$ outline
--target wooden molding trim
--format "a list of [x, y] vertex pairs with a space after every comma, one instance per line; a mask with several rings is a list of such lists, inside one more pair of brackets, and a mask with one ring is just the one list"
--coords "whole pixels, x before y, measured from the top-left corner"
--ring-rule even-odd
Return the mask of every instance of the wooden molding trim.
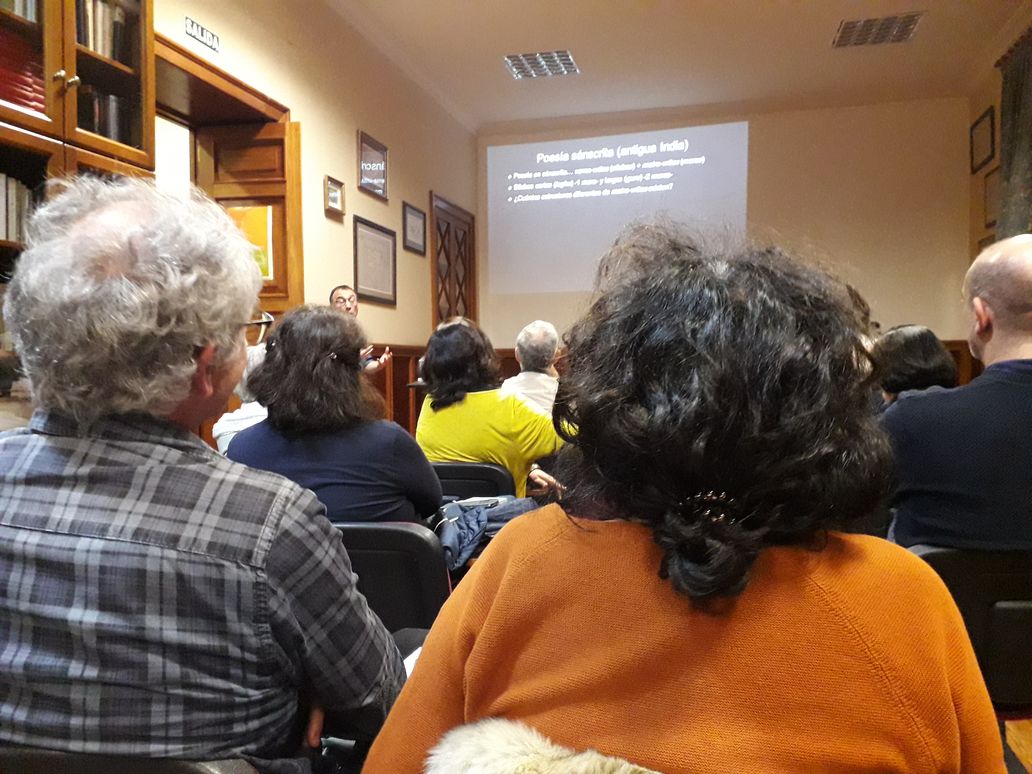
[[159, 34], [154, 35], [154, 50], [156, 59], [162, 59], [180, 69], [260, 113], [270, 122], [289, 122], [290, 111], [287, 107], [207, 61], [174, 41]]

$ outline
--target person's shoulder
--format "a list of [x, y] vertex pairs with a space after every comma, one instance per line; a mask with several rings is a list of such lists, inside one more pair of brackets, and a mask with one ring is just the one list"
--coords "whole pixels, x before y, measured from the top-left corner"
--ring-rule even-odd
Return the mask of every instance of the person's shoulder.
[[260, 455], [263, 449], [266, 449], [271, 440], [278, 438], [278, 434], [266, 418], [239, 430], [233, 436], [226, 450], [226, 455], [231, 459], [247, 462], [253, 459], [252, 455]]
[[865, 620], [873, 628], [906, 628], [913, 621], [941, 617], [954, 607], [950, 593], [935, 571], [921, 558], [905, 548], [878, 537], [863, 535], [853, 535], [833, 532], [828, 535], [826, 544], [822, 550], [822, 560], [812, 577], [830, 597], [836, 599], [856, 617]]
[[490, 546], [498, 545], [497, 551], [506, 551], [511, 559], [520, 560], [526, 557], [540, 558], [549, 546], [559, 546], [571, 529], [578, 529], [572, 518], [557, 504], [550, 504], [543, 507], [520, 515], [512, 519], [491, 542]]
[[[233, 503], [233, 507], [249, 509], [255, 513], [277, 520], [284, 514], [315, 512], [320, 507], [314, 494], [291, 480], [279, 474], [249, 466], [245, 463], [214, 453], [211, 462], [212, 478], [218, 480], [218, 487], [224, 501]], [[234, 439], [235, 444], [240, 436]]]
[[941, 419], [944, 412], [963, 406], [972, 400], [977, 401], [977, 397], [973, 391], [977, 389], [975, 383], [959, 387], [947, 388], [935, 386], [922, 390], [904, 391], [882, 414], [883, 423], [889, 427], [897, 424], [918, 421], [927, 416], [937, 420]]
[[375, 442], [390, 444], [396, 447], [403, 445], [416, 445], [416, 441], [408, 431], [396, 422], [384, 419], [380, 419], [362, 425], [362, 432]]

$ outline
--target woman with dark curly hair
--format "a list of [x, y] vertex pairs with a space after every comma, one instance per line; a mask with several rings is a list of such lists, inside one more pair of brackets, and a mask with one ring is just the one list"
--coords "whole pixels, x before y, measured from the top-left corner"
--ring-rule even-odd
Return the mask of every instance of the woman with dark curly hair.
[[377, 419], [379, 397], [361, 374], [361, 351], [367, 340], [355, 318], [330, 307], [302, 306], [288, 313], [267, 341], [265, 359], [250, 376], [247, 384], [257, 401], [268, 408], [268, 419], [240, 432], [229, 445], [227, 457], [250, 466], [278, 473], [313, 491], [327, 509], [327, 516], [333, 521], [414, 521], [434, 513], [442, 499], [439, 480], [418, 445], [398, 424]]
[[924, 390], [935, 386], [947, 388], [957, 387], [957, 369], [955, 361], [940, 339], [929, 328], [918, 325], [903, 325], [892, 328], [876, 340], [872, 349], [872, 356], [877, 365], [882, 393], [886, 405], [893, 403], [901, 392], [913, 390]]
[[[629, 229], [603, 260], [599, 295], [568, 336], [568, 371], [560, 387], [553, 422], [569, 443], [559, 460], [568, 493], [562, 502], [515, 519], [495, 538], [440, 612], [412, 675], [370, 753], [365, 772], [415, 772], [448, 730], [489, 717], [520, 721], [566, 748], [591, 748], [656, 771], [698, 773], [740, 771], [1003, 772], [1002, 749], [993, 711], [960, 615], [940, 579], [919, 558], [881, 539], [838, 532], [877, 507], [890, 486], [890, 446], [869, 409], [872, 368], [843, 285], [773, 249], [710, 252], [669, 224]], [[434, 755], [458, 770], [463, 744], [450, 734]]]
[[[515, 482], [517, 497], [525, 496], [527, 479], [534, 461], [554, 453], [561, 444], [549, 417], [530, 408], [515, 395], [503, 396], [500, 392], [500, 373], [496, 354], [490, 341], [480, 328], [462, 317], [440, 326], [430, 337], [421, 370], [428, 392], [417, 423], [416, 440], [431, 461], [486, 462], [498, 464], [509, 470]], [[553, 481], [549, 477], [541, 483]]]

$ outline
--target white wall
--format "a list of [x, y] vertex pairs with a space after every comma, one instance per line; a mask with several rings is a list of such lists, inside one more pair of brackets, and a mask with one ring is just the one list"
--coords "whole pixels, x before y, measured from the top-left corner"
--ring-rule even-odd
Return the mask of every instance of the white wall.
[[[962, 97], [854, 107], [763, 114], [700, 116], [697, 111], [664, 111], [661, 118], [636, 113], [518, 126], [483, 132], [478, 138], [481, 188], [485, 185], [485, 152], [488, 144], [518, 143], [748, 119], [750, 125], [748, 221], [751, 234], [821, 261], [860, 290], [871, 304], [873, 317], [885, 327], [910, 322], [928, 325], [943, 338], [964, 338], [965, 332], [960, 286], [969, 261], [969, 184], [967, 166], [968, 100]], [[485, 328], [497, 346], [510, 346], [521, 326], [536, 318], [548, 319], [565, 329], [587, 305], [586, 294], [545, 294], [536, 299], [491, 296], [481, 284], [481, 316]], [[486, 260], [485, 218], [479, 218], [481, 263]], [[481, 189], [481, 213], [486, 213], [485, 194]]]
[[[155, 31], [188, 48], [220, 68], [291, 108], [291, 119], [301, 123], [303, 235], [306, 301], [325, 304], [331, 286], [353, 282], [352, 215], [359, 215], [398, 232], [397, 275], [398, 302], [396, 309], [363, 302], [359, 317], [373, 341], [424, 344], [431, 328], [430, 260], [401, 248], [402, 199], [428, 211], [430, 189], [473, 211], [476, 206], [476, 149], [474, 135], [433, 101], [321, 0], [297, 0], [288, 4], [271, 0], [155, 0]], [[357, 130], [362, 129], [389, 147], [389, 204], [357, 191]], [[346, 183], [344, 223], [324, 216], [322, 186], [326, 173]], [[185, 15], [220, 35], [220, 53], [215, 53], [184, 35]]]

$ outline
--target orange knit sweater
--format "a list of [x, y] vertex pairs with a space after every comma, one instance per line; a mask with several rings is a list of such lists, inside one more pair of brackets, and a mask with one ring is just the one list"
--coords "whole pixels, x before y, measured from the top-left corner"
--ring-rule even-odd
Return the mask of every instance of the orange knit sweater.
[[747, 588], [728, 611], [717, 615], [700, 612], [657, 576], [660, 554], [645, 527], [622, 521], [571, 521], [557, 505], [520, 517], [504, 528], [443, 608], [427, 640], [416, 667], [370, 753], [363, 772], [393, 774], [421, 771], [427, 752], [447, 729], [490, 716], [523, 721], [563, 746], [594, 749], [664, 772], [910, 772], [984, 774], [1004, 771], [1001, 742], [988, 695], [958, 611], [941, 581], [920, 559], [881, 539], [832, 533], [822, 551], [771, 547], [759, 557]]

